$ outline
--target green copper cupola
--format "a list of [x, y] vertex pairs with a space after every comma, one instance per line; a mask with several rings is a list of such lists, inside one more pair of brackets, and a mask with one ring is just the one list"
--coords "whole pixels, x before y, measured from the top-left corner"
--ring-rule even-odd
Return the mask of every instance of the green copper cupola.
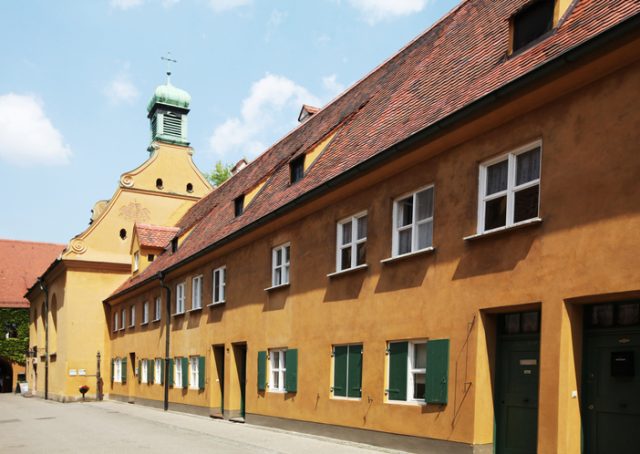
[[157, 87], [147, 107], [148, 115], [150, 121], [152, 141], [159, 141], [186, 146], [190, 144], [187, 140], [187, 115], [188, 115], [191, 97], [187, 92], [172, 85], [168, 79], [166, 84]]

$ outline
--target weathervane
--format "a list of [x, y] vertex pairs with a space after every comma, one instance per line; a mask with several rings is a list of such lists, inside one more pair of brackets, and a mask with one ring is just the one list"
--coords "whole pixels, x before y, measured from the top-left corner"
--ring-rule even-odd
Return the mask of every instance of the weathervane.
[[167, 63], [167, 73], [166, 71], [167, 77], [167, 85], [170, 85], [170, 79], [172, 72], [171, 74], [170, 65], [172, 63], [177, 63], [177, 60], [170, 58], [171, 56], [171, 52], [167, 52], [167, 57], [161, 57], [161, 59], [166, 61]]

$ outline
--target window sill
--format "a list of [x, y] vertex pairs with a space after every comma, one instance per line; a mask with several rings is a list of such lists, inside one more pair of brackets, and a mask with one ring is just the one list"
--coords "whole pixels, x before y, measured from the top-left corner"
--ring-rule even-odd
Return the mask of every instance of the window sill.
[[129, 327], [127, 328], [131, 329], [135, 328], [135, 325], [129, 325]]
[[405, 406], [412, 406], [416, 407], [425, 406], [427, 405], [425, 401], [403, 401], [385, 400], [384, 403], [387, 404]]
[[338, 271], [328, 274], [327, 275], [328, 278], [331, 278], [340, 276], [354, 272], [367, 269], [368, 268], [368, 264], [363, 264], [354, 267]]
[[226, 301], [220, 301], [218, 302], [214, 302], [207, 305], [207, 307], [213, 307], [225, 305]]
[[269, 394], [270, 393], [277, 394], [286, 394], [287, 392], [286, 390], [272, 389], [268, 389]]
[[508, 226], [502, 227], [488, 231], [464, 237], [463, 240], [468, 241], [484, 238], [496, 235], [501, 233], [519, 229], [531, 226], [535, 226], [542, 223], [543, 219], [539, 217], [534, 218], [530, 219]]
[[148, 322], [143, 322], [139, 325], [141, 326], [145, 326], [148, 325]]
[[172, 317], [177, 317], [186, 315], [185, 314], [185, 312], [178, 312], [180, 313], [176, 313], [172, 314]]
[[152, 321], [152, 323], [156, 323], [161, 321], [161, 319], [155, 319]]
[[431, 253], [435, 251], [435, 248], [432, 246], [421, 250], [403, 254], [398, 256], [390, 257], [382, 260], [379, 262], [384, 264], [393, 262], [407, 258], [413, 257], [419, 255]]
[[194, 312], [201, 311], [202, 309], [202, 307], [196, 307], [198, 308], [193, 308], [188, 311], [189, 313]]
[[269, 292], [281, 289], [286, 288], [290, 286], [290, 283], [284, 283], [286, 284], [281, 284], [272, 286], [264, 289], [264, 291]]
[[341, 401], [350, 401], [357, 402], [362, 401], [362, 398], [357, 398], [338, 396], [334, 396], [332, 395], [330, 399], [332, 400]]

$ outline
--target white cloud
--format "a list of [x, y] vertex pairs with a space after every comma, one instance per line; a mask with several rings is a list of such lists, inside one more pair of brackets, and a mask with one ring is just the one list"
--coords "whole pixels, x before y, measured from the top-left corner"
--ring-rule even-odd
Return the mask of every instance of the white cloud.
[[179, 3], [181, 1], [179, 0], [162, 0], [162, 6], [165, 8], [170, 8]]
[[252, 0], [209, 0], [209, 3], [212, 9], [216, 12], [222, 12], [234, 9], [240, 7], [248, 5], [252, 3]]
[[0, 158], [19, 165], [31, 165], [35, 164], [58, 165], [68, 163], [71, 155], [71, 149], [64, 142], [62, 134], [54, 127], [44, 112], [42, 102], [33, 95], [19, 95], [12, 93], [0, 95]]
[[269, 19], [267, 23], [267, 31], [265, 39], [268, 43], [275, 32], [285, 20], [288, 14], [285, 12], [278, 10], [273, 10], [270, 15]]
[[132, 8], [137, 7], [143, 4], [144, 0], [111, 0], [109, 5], [113, 8], [123, 10], [127, 10]]
[[285, 77], [267, 73], [263, 78], [253, 84], [248, 97], [243, 100], [241, 112], [239, 117], [230, 118], [215, 128], [209, 140], [211, 150], [218, 155], [223, 156], [230, 161], [244, 156], [253, 157], [266, 149], [265, 143], [270, 144], [286, 133], [297, 124], [297, 116], [302, 104], [321, 105], [321, 101], [304, 87], [299, 85]]
[[322, 83], [325, 89], [330, 95], [332, 97], [336, 96], [344, 91], [344, 85], [338, 82], [336, 74], [332, 74], [322, 78]]
[[383, 20], [392, 18], [398, 16], [403, 16], [408, 15], [422, 11], [429, 0], [349, 0], [350, 5], [360, 11], [364, 19], [371, 25]]
[[115, 76], [104, 89], [104, 95], [108, 98], [111, 103], [118, 104], [123, 102], [130, 103], [136, 100], [139, 95], [138, 90], [130, 79], [128, 73], [122, 72]]

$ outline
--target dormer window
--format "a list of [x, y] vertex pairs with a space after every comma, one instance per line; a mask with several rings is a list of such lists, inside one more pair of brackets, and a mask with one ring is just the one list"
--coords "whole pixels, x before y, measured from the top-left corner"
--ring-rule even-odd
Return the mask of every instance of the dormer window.
[[553, 27], [555, 0], [538, 0], [533, 2], [518, 12], [513, 16], [511, 21], [512, 33], [512, 52], [516, 52], [520, 49], [525, 47], [550, 31]]
[[234, 200], [234, 213], [236, 217], [240, 216], [244, 211], [244, 194], [239, 196]]
[[172, 253], [175, 253], [177, 251], [178, 247], [178, 238], [176, 237], [171, 240], [171, 247]]
[[291, 185], [299, 181], [303, 178], [304, 174], [304, 165], [305, 155], [303, 154], [290, 162], [290, 179]]
[[134, 254], [133, 259], [133, 272], [137, 272], [139, 269], [139, 263], [140, 255], [138, 251], [137, 250]]

